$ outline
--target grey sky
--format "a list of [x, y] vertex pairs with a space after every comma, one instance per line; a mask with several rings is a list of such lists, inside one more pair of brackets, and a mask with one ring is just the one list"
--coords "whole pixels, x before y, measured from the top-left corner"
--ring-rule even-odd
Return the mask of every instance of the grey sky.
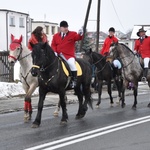
[[[1, 1], [0, 8], [1, 9], [8, 9], [16, 11], [24, 12], [25, 13], [29, 13], [31, 18], [35, 20], [39, 20], [53, 22], [58, 23], [63, 20], [64, 20], [68, 21], [69, 25], [69, 29], [72, 30], [78, 31], [78, 30], [84, 23], [85, 16], [89, 0], [3, 0], [5, 1]], [[128, 30], [133, 28], [134, 25], [141, 24], [150, 24], [149, 14], [150, 4], [150, 0], [101, 0], [100, 29], [103, 31], [107, 32], [108, 28], [112, 26], [116, 28], [116, 30], [119, 30], [123, 32], [127, 32]], [[97, 10], [97, 1], [99, 0], [92, 0], [92, 4], [90, 12], [89, 20], [96, 20]], [[89, 31], [95, 31], [96, 29], [96, 21], [88, 21], [88, 23], [87, 27]]]

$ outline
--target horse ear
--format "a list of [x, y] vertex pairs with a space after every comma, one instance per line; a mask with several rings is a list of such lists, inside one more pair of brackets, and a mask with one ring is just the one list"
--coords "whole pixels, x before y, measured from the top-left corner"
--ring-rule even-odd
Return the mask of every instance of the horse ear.
[[86, 51], [87, 54], [91, 54], [92, 53], [92, 49], [91, 48]]
[[15, 35], [11, 34], [11, 42], [14, 41], [14, 36]]
[[22, 41], [22, 36], [21, 34], [19, 41], [20, 44]]

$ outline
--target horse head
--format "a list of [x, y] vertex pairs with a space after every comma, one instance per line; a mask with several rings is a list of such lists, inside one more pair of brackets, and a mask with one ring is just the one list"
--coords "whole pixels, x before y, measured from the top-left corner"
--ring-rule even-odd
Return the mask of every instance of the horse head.
[[34, 76], [37, 76], [39, 72], [43, 72], [47, 70], [51, 65], [52, 67], [53, 62], [55, 61], [56, 57], [53, 50], [51, 48], [47, 42], [43, 43], [44, 42], [40, 42], [36, 44], [34, 44], [30, 43], [32, 48], [32, 57], [33, 65], [31, 70], [31, 74]]
[[90, 63], [91, 64], [93, 64], [92, 53], [92, 49], [90, 48], [91, 49], [87, 49], [83, 55], [83, 59], [84, 59]]
[[21, 45], [22, 39], [22, 34], [19, 39], [15, 39], [14, 35], [12, 33], [11, 35], [11, 43], [9, 47], [9, 52], [8, 61], [12, 64], [14, 64], [19, 58], [22, 52], [22, 43]]
[[[113, 43], [110, 45], [109, 54], [107, 57], [107, 59], [113, 59], [114, 59], [119, 57], [119, 44], [117, 43]], [[111, 60], [111, 61], [112, 61], [113, 60]]]

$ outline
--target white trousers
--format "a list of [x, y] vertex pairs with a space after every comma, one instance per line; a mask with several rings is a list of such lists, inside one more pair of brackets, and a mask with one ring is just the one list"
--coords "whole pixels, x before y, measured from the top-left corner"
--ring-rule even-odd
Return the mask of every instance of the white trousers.
[[113, 64], [115, 67], [116, 68], [121, 69], [122, 66], [119, 60], [115, 59], [113, 62]]
[[76, 58], [72, 57], [67, 60], [62, 53], [60, 55], [68, 64], [72, 72], [73, 71], [77, 71], [77, 69], [75, 63], [75, 59]]
[[145, 59], [144, 57], [144, 68], [149, 68], [149, 64], [150, 58], [146, 57]]

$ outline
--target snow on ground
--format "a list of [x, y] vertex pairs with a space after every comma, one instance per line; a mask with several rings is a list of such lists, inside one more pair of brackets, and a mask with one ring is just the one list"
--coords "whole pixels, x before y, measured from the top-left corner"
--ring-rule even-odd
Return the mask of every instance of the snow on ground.
[[[0, 99], [7, 98], [15, 96], [24, 95], [25, 93], [24, 88], [23, 90], [22, 83], [20, 82], [17, 83], [13, 82], [15, 83], [4, 82], [0, 82]], [[14, 69], [14, 81], [17, 80], [19, 80], [20, 62], [19, 64], [18, 60], [15, 64]], [[38, 87], [33, 94], [31, 95], [37, 95], [38, 93]]]
[[[12, 83], [4, 82], [0, 82], [0, 99], [4, 98], [8, 98], [16, 96], [23, 95], [25, 94], [25, 92], [22, 86], [22, 83], [18, 82], [19, 83]], [[31, 95], [37, 95], [38, 93], [38, 87], [33, 94]]]

